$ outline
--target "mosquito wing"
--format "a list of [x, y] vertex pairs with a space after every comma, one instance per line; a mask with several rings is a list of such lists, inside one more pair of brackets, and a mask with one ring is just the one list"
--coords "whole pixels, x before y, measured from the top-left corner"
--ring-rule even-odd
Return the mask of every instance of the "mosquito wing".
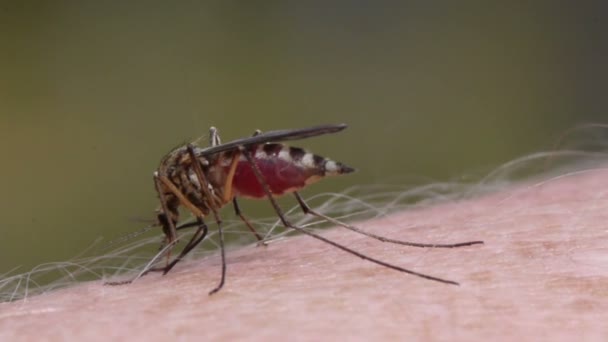
[[255, 136], [235, 140], [216, 146], [201, 149], [197, 152], [203, 155], [209, 155], [234, 149], [240, 146], [245, 146], [270, 142], [277, 142], [291, 140], [297, 140], [316, 136], [325, 134], [336, 133], [346, 128], [347, 124], [337, 124], [335, 125], [325, 125], [299, 129], [268, 131]]

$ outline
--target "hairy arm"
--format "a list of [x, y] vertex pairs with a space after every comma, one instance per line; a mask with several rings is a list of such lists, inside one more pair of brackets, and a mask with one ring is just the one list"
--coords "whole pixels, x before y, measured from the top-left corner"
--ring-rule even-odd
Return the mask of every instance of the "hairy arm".
[[220, 292], [212, 296], [206, 295], [219, 281], [219, 256], [179, 264], [168, 276], [149, 275], [128, 286], [103, 286], [101, 281], [87, 283], [17, 302], [0, 304], [0, 340], [37, 339], [107, 340], [113, 338], [151, 341], [201, 337], [205, 340], [291, 338], [310, 340], [316, 337], [370, 340], [441, 339], [470, 340], [484, 338], [514, 339], [541, 337], [546, 340], [598, 339], [608, 335], [608, 252], [607, 245], [608, 171], [596, 170], [568, 176], [475, 199], [396, 214], [383, 219], [359, 222], [358, 226], [374, 233], [396, 239], [438, 243], [484, 240], [486, 244], [454, 249], [423, 249], [383, 243], [337, 228], [321, 233], [326, 237], [371, 256], [416, 271], [460, 282], [460, 286], [440, 284], [401, 273], [362, 260], [307, 236], [292, 237], [264, 248], [246, 247], [228, 251], [227, 283]]

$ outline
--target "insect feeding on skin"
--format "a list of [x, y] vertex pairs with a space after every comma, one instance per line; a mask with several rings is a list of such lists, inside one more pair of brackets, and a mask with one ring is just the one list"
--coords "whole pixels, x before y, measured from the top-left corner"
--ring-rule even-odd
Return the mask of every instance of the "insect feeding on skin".
[[[217, 129], [210, 127], [209, 147], [200, 147], [190, 144], [176, 148], [164, 157], [153, 176], [161, 207], [157, 211], [157, 220], [165, 236], [167, 263], [164, 267], [155, 267], [145, 270], [139, 276], [155, 271], [166, 274], [207, 236], [208, 230], [205, 218], [211, 214], [217, 225], [222, 268], [220, 282], [209, 294], [215, 293], [223, 287], [226, 275], [226, 267], [222, 221], [219, 214], [219, 209], [232, 202], [235, 212], [259, 242], [262, 238], [240, 209], [236, 198], [268, 199], [283, 225], [333, 246], [360, 258], [391, 269], [441, 283], [459, 285], [455, 282], [417, 272], [373, 258], [291, 223], [277, 203], [275, 198], [287, 194], [293, 194], [305, 214], [309, 214], [350, 230], [384, 242], [416, 247], [435, 248], [453, 248], [481, 244], [482, 240], [450, 244], [431, 244], [410, 242], [390, 239], [367, 232], [318, 212], [308, 206], [298, 191], [324, 177], [352, 173], [354, 169], [343, 164], [311, 153], [301, 148], [287, 146], [279, 142], [307, 138], [341, 131], [346, 128], [345, 124], [319, 126], [301, 129], [271, 131], [263, 133], [256, 131], [252, 136], [222, 144]], [[180, 253], [170, 261], [170, 251], [178, 241], [177, 230], [196, 225], [196, 231]], [[180, 206], [185, 207], [196, 218], [195, 222], [178, 226]], [[112, 285], [130, 283], [134, 280], [106, 283]]]

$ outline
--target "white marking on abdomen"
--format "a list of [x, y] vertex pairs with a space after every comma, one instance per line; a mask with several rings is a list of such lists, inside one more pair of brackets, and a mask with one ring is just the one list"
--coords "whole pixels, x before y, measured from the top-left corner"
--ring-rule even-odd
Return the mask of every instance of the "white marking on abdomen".
[[303, 167], [312, 169], [317, 167], [315, 164], [313, 156], [313, 154], [309, 152], [307, 152], [303, 157], [301, 161], [301, 163]]
[[338, 173], [340, 169], [335, 161], [331, 160], [326, 160], [324, 166], [326, 173], [333, 174]]

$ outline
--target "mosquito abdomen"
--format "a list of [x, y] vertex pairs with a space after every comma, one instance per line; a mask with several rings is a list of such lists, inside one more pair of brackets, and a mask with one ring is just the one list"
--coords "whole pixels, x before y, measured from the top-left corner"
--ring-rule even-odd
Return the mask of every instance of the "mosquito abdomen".
[[[272, 194], [278, 196], [298, 190], [325, 177], [353, 172], [354, 169], [343, 164], [314, 154], [300, 148], [286, 146], [275, 142], [256, 146], [251, 149], [253, 158]], [[253, 198], [263, 198], [265, 193], [251, 166], [242, 155], [239, 160], [233, 181], [233, 187], [235, 195]]]

